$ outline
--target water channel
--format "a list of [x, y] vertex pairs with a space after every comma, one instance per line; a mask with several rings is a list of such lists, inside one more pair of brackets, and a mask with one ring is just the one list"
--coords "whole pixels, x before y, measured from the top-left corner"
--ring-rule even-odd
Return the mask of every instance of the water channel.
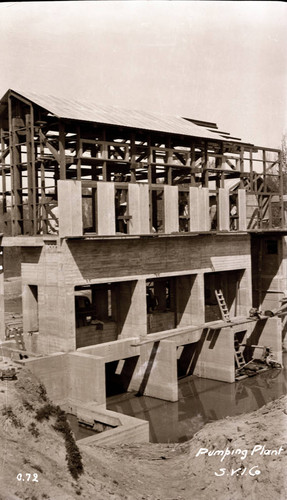
[[255, 376], [241, 380], [232, 384], [190, 376], [179, 380], [179, 401], [174, 403], [164, 401], [146, 396], [136, 397], [136, 393], [124, 393], [107, 398], [107, 409], [149, 421], [150, 427], [150, 441], [155, 443], [176, 442], [183, 442], [188, 440], [207, 423], [230, 416], [234, 416], [256, 410], [265, 404], [286, 394], [287, 382], [286, 378], [287, 370], [287, 352], [283, 356], [284, 369], [271, 369]]

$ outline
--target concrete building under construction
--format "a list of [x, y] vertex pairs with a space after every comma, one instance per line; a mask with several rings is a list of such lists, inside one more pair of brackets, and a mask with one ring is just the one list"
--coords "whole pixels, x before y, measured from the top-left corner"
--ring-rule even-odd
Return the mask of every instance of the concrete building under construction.
[[[87, 402], [103, 406], [109, 393], [134, 390], [139, 393], [171, 401], [178, 400], [178, 377], [188, 374], [233, 383], [242, 363], [256, 356], [262, 346], [270, 347], [276, 360], [282, 364], [282, 346], [285, 325], [280, 316], [267, 317], [264, 310], [276, 310], [287, 291], [287, 231], [281, 154], [279, 150], [255, 146], [218, 129], [217, 124], [179, 116], [165, 116], [8, 90], [0, 102], [2, 179], [1, 250], [4, 255], [1, 280], [2, 341], [10, 346], [4, 326], [4, 295], [5, 255], [11, 247], [21, 248], [22, 305], [23, 309], [23, 344], [29, 355], [29, 367], [43, 379], [55, 400]], [[251, 307], [264, 312], [249, 317]]]

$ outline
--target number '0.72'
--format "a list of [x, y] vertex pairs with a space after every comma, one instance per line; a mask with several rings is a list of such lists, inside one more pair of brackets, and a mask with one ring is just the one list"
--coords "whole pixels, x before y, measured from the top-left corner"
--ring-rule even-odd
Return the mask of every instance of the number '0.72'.
[[[17, 480], [20, 481], [27, 481], [27, 482], [31, 480], [32, 482], [38, 482], [38, 474], [36, 473], [31, 474], [27, 473], [25, 474], [19, 473], [17, 476]], [[33, 476], [32, 480], [31, 477], [31, 476]]]

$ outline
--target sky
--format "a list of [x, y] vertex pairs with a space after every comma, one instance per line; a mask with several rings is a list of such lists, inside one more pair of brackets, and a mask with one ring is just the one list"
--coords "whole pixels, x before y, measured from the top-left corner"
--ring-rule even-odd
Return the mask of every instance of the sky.
[[287, 130], [287, 6], [284, 2], [170, 1], [104, 1], [0, 3], [0, 96], [4, 95], [8, 88], [77, 99], [88, 99], [96, 103], [115, 104], [128, 109], [137, 109], [216, 122], [219, 128], [258, 146], [280, 147], [282, 136]]

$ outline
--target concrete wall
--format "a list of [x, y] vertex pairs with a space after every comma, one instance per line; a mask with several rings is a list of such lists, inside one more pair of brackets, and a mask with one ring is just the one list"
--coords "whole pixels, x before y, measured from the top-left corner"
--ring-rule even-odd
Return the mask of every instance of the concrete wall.
[[117, 326], [115, 322], [111, 321], [106, 322], [102, 325], [102, 329], [98, 330], [96, 325], [90, 325], [76, 328], [76, 349], [83, 347], [90, 346], [96, 344], [104, 343], [114, 341], [118, 339], [117, 330]]
[[[252, 344], [269, 347], [271, 348], [275, 360], [282, 364], [282, 326], [280, 318], [274, 317], [267, 320], [262, 320], [257, 322], [248, 336], [247, 343]], [[262, 353], [262, 349], [255, 349], [253, 353], [253, 357], [261, 358]]]
[[31, 359], [25, 360], [25, 365], [46, 387], [48, 396], [55, 402], [65, 401], [69, 396], [69, 364], [68, 355], [60, 353], [52, 356]]
[[140, 357], [137, 364], [129, 389], [139, 391], [140, 394], [170, 401], [178, 401], [177, 367], [176, 348], [174, 342], [167, 340], [162, 341], [143, 345], [140, 348]]
[[102, 358], [83, 353], [75, 352], [77, 353], [65, 354], [59, 353], [51, 356], [24, 360], [23, 364], [46, 386], [48, 396], [54, 402], [58, 404], [65, 403], [70, 400], [80, 403], [84, 403], [91, 402], [101, 404], [105, 404], [105, 376], [104, 361]]
[[131, 241], [124, 238], [120, 240], [86, 240], [70, 241], [63, 243], [62, 271], [66, 284], [70, 283], [74, 285], [96, 281], [101, 278], [118, 277], [137, 277], [141, 275], [151, 276], [155, 274], [164, 273], [168, 276], [174, 273], [202, 270], [206, 272], [225, 270], [244, 269], [251, 266], [250, 257], [249, 236], [240, 234], [232, 234], [224, 236], [212, 235], [202, 235], [195, 237], [169, 237], [135, 239]]
[[194, 370], [194, 374], [198, 376], [232, 383], [235, 379], [234, 354], [234, 336], [231, 328], [226, 328], [219, 330], [214, 330], [206, 328], [202, 332], [201, 340], [198, 343], [196, 356], [197, 358]]
[[94, 402], [100, 404], [105, 404], [106, 399], [105, 374], [104, 368], [105, 364], [103, 358], [90, 355], [89, 354], [76, 352], [69, 354], [68, 358], [69, 366], [69, 399], [81, 402]]
[[[117, 324], [117, 331], [112, 337], [104, 338], [104, 342], [112, 340], [134, 337], [144, 339], [148, 330], [147, 320], [151, 322], [149, 331], [153, 332], [173, 328], [178, 320], [178, 327], [190, 324], [196, 325], [204, 322], [204, 295], [203, 272], [245, 269], [240, 291], [238, 308], [242, 314], [247, 314], [251, 306], [250, 293], [250, 260], [249, 237], [245, 235], [229, 235], [225, 237], [205, 235], [195, 237], [152, 238], [103, 240], [90, 240], [46, 241], [40, 254], [35, 255], [23, 249], [24, 259], [22, 266], [22, 276], [24, 303], [24, 333], [34, 329], [38, 317], [39, 335], [27, 339], [29, 348], [45, 354], [63, 351], [74, 351], [77, 347], [100, 341], [103, 336], [101, 332], [89, 329], [79, 329], [76, 339], [74, 286], [86, 284], [116, 282], [115, 290], [112, 290], [112, 299], [116, 312], [114, 319]], [[153, 314], [149, 319], [146, 313], [146, 279], [161, 276], [176, 276], [177, 319], [174, 312]], [[31, 284], [38, 287], [38, 305], [31, 294]], [[88, 332], [90, 338], [84, 340]], [[96, 307], [100, 307], [99, 299]]]
[[130, 357], [138, 356], [140, 353], [139, 347], [134, 347], [133, 344], [138, 340], [135, 336], [134, 338], [125, 339], [113, 342], [82, 348], [76, 351], [85, 354], [89, 354], [97, 357], [101, 357], [105, 359], [105, 362], [110, 362], [118, 360], [126, 359]]

